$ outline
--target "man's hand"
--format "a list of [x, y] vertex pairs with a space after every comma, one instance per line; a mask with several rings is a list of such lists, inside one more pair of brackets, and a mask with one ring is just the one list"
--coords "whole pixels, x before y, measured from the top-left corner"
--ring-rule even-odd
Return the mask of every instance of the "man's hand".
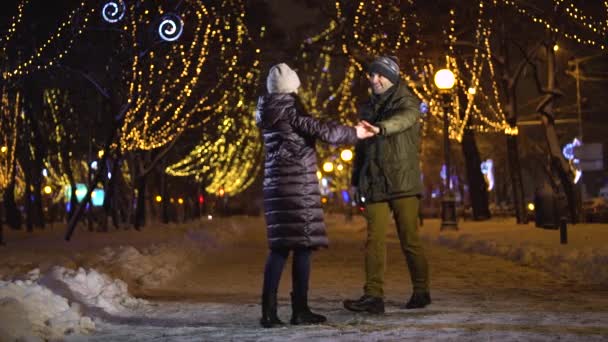
[[376, 135], [380, 133], [380, 128], [371, 124], [368, 122], [364, 120], [361, 120], [358, 125], [361, 125], [367, 130], [374, 133], [374, 135]]
[[359, 139], [366, 139], [374, 136], [375, 135], [374, 131], [360, 122], [355, 127], [358, 140]]

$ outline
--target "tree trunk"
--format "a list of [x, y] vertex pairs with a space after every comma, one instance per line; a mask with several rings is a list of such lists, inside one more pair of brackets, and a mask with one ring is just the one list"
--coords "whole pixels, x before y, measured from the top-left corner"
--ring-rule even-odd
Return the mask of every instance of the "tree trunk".
[[462, 149], [465, 161], [469, 191], [472, 209], [473, 219], [477, 221], [486, 220], [490, 218], [491, 216], [488, 205], [488, 196], [487, 185], [481, 171], [481, 160], [476, 143], [474, 132], [469, 129], [465, 129], [462, 140]]
[[137, 197], [136, 204], [135, 218], [134, 223], [134, 228], [139, 231], [141, 227], [145, 225], [146, 212], [145, 208], [146, 206], [145, 199], [146, 179], [147, 175], [140, 175], [136, 180]]
[[[512, 198], [515, 211], [516, 220], [517, 224], [527, 224], [527, 218], [525, 204], [525, 200], [518, 146], [517, 135], [506, 135], [508, 164], [512, 190]], [[504, 66], [502, 79], [506, 102], [505, 107], [506, 120], [512, 130], [517, 130], [517, 110], [516, 85], [520, 75], [521, 69], [513, 75], [510, 74], [510, 65], [509, 52], [506, 40], [503, 40], [503, 46]]]
[[13, 229], [17, 230], [21, 229], [22, 219], [21, 214], [16, 204], [14, 196], [15, 186], [14, 179], [7, 187], [3, 195], [4, 205], [6, 216], [6, 221], [9, 226]]
[[568, 163], [562, 154], [554, 123], [555, 119], [553, 105], [556, 97], [560, 96], [560, 92], [556, 87], [555, 72], [556, 74], [555, 61], [555, 53], [553, 49], [554, 43], [550, 42], [545, 45], [545, 49], [547, 54], [547, 86], [546, 90], [547, 94], [545, 98], [538, 107], [538, 110], [541, 115], [541, 120], [545, 129], [545, 135], [551, 159], [550, 165], [553, 169], [555, 174], [559, 177], [566, 199], [571, 222], [576, 223], [578, 220], [578, 214], [580, 205], [577, 199], [575, 187], [573, 182], [574, 175]]
[[44, 223], [42, 204], [41, 197], [43, 159], [45, 154], [46, 143], [43, 140], [43, 135], [39, 123], [43, 118], [43, 96], [42, 87], [40, 83], [29, 78], [25, 83], [25, 87], [24, 98], [26, 102], [25, 108], [27, 113], [23, 128], [24, 140], [22, 158], [26, 184], [25, 200], [27, 232], [33, 231], [33, 227], [43, 227]]
[[511, 180], [513, 200], [515, 209], [516, 221], [519, 224], [527, 224], [527, 217], [525, 209], [525, 201], [523, 189], [523, 183], [521, 175], [521, 168], [518, 149], [517, 139], [517, 135], [507, 135], [506, 139], [507, 141], [507, 152], [509, 164], [509, 169]]
[[68, 223], [70, 221], [78, 205], [76, 193], [76, 185], [72, 169], [70, 162], [70, 158], [68, 150], [67, 144], [64, 144], [62, 151], [62, 166], [70, 184], [70, 193], [71, 191], [70, 198], [69, 208], [67, 211], [67, 218]]
[[169, 223], [168, 201], [166, 200], [168, 199], [166, 183], [166, 175], [163, 170], [161, 174], [161, 195], [162, 199], [161, 206], [161, 222], [166, 224]]
[[4, 219], [3, 206], [4, 208], [3, 202], [0, 206], [0, 246], [1, 246], [5, 245], [4, 236], [3, 237], [4, 230], [3, 232], [4, 226]]
[[[28, 169], [24, 170], [25, 176], [25, 188], [24, 199], [25, 203], [26, 225], [26, 230], [29, 232], [33, 232], [33, 222], [32, 217], [33, 217], [32, 194], [32, 190], [31, 178], [29, 170], [29, 166]], [[30, 164], [29, 162], [28, 160], [28, 164]]]
[[[119, 171], [120, 163], [119, 157], [115, 157], [112, 162], [112, 166], [109, 168], [111, 176], [105, 187], [105, 194], [103, 206], [104, 210], [104, 214], [106, 217], [110, 216], [113, 224], [115, 228], [119, 229], [118, 223], [117, 210], [116, 205], [116, 201], [115, 197], [117, 196], [116, 187], [117, 189], [117, 175]], [[103, 229], [107, 232], [108, 230], [107, 222]]]

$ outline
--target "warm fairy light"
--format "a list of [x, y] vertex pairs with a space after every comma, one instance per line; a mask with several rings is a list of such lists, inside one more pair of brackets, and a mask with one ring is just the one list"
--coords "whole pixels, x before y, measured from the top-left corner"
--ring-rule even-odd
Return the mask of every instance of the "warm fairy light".
[[504, 134], [509, 135], [518, 135], [518, 127], [516, 126], [514, 127], [506, 127], [504, 131]]
[[340, 154], [340, 158], [345, 161], [351, 161], [353, 157], [353, 153], [352, 150], [348, 149], [343, 149]]
[[52, 193], [52, 189], [51, 187], [47, 185], [47, 187], [46, 185], [43, 189], [43, 192], [48, 195]]
[[158, 203], [162, 202], [162, 196], [158, 195], [156, 196], [155, 197], [155, 201]]
[[322, 167], [324, 171], [328, 173], [333, 171], [334, 170], [334, 166], [332, 162], [325, 162]]
[[553, 49], [556, 53], [559, 49], [559, 45], [555, 44], [553, 47]]

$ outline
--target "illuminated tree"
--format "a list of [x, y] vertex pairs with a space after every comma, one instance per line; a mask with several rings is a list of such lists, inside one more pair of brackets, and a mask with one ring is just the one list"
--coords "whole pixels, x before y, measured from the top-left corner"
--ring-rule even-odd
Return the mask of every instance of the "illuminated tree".
[[0, 84], [4, 98], [2, 108], [4, 125], [0, 131], [1, 139], [7, 143], [8, 166], [5, 170], [8, 182], [3, 195], [9, 224], [15, 227], [20, 226], [19, 211], [16, 207], [15, 198], [24, 195], [27, 228], [31, 231], [34, 225], [42, 227], [44, 225], [41, 199], [41, 184], [42, 160], [46, 144], [40, 142], [42, 135], [39, 129], [41, 96], [39, 96], [40, 87], [35, 79], [43, 71], [47, 71], [53, 68], [69, 54], [72, 46], [82, 34], [83, 30], [73, 30], [75, 23], [82, 29], [86, 28], [90, 13], [84, 1], [69, 9], [57, 25], [55, 21], [51, 29], [45, 31], [43, 38], [39, 40], [40, 34], [26, 18], [30, 18], [32, 10], [32, 2], [25, 0], [16, 2], [16, 13], [9, 22], [7, 32], [0, 37]]
[[[17, 177], [18, 170], [16, 152], [17, 148], [18, 134], [21, 122], [22, 99], [19, 93], [9, 92], [6, 88], [2, 88], [0, 107], [0, 185], [0, 191], [3, 199], [6, 221], [13, 229], [19, 229], [21, 225], [21, 217], [16, 205], [15, 200], [16, 190], [18, 194], [23, 193], [24, 187], [22, 177]], [[5, 221], [1, 216], [0, 221]], [[0, 235], [2, 228], [0, 225]]]
[[[552, 56], [558, 40], [578, 45], [600, 50], [605, 49], [606, 45], [602, 40], [606, 32], [606, 24], [586, 14], [594, 4], [587, 4], [585, 12], [569, 1], [555, 0], [543, 2], [532, 6], [524, 2], [512, 1], [490, 2], [481, 0], [478, 5], [488, 14], [484, 16], [483, 28], [486, 44], [469, 44], [477, 49], [486, 46], [485, 58], [490, 66], [494, 65], [498, 72], [496, 77], [492, 68], [492, 79], [498, 86], [494, 89], [497, 106], [492, 107], [503, 111], [508, 125], [505, 130], [507, 134], [507, 149], [517, 220], [520, 224], [526, 222], [526, 212], [518, 146], [518, 133], [517, 124], [519, 108], [518, 89], [532, 80], [525, 78], [526, 70], [537, 68], [533, 61], [541, 60], [547, 65], [548, 71], [547, 87], [540, 86], [540, 81], [534, 80], [540, 94], [546, 95], [538, 107], [545, 130], [549, 153], [552, 157], [551, 167], [558, 176], [568, 198], [569, 206], [573, 214], [577, 205], [571, 184], [574, 178], [569, 166], [561, 154], [557, 134], [554, 128], [554, 115], [551, 108], [554, 100], [560, 96], [560, 92], [555, 89], [555, 69], [552, 69]], [[595, 4], [597, 10], [605, 9], [599, 4]], [[459, 40], [456, 45], [469, 45]], [[539, 99], [525, 99], [534, 102]], [[534, 73], [538, 79], [538, 71]]]
[[[439, 124], [443, 119], [443, 110], [431, 78], [438, 67], [450, 67], [457, 75], [458, 83], [452, 96], [453, 113], [448, 113], [450, 118], [449, 137], [462, 143], [466, 161], [470, 180], [482, 180], [475, 185], [482, 195], [485, 190], [479, 166], [479, 158], [473, 133], [505, 134], [507, 142], [512, 188], [518, 222], [525, 222], [525, 206], [517, 140], [517, 106], [516, 89], [529, 60], [537, 56], [539, 44], [530, 37], [541, 36], [546, 29], [566, 39], [603, 50], [606, 44], [596, 38], [605, 37], [606, 21], [593, 18], [569, 2], [561, 0], [548, 1], [536, 7], [517, 1], [480, 1], [472, 8], [469, 3], [446, 2], [437, 4], [419, 1], [397, 2], [336, 2], [332, 20], [326, 29], [305, 41], [302, 50], [302, 60], [310, 77], [303, 94], [311, 108], [348, 122], [359, 100], [367, 96], [361, 89], [360, 79], [355, 75], [362, 74], [364, 57], [379, 54], [394, 54], [400, 57], [404, 77], [419, 98], [428, 105], [430, 114], [424, 122], [424, 143], [441, 131]], [[521, 57], [510, 58], [509, 50], [521, 50]], [[553, 6], [560, 19], [551, 18], [545, 13], [553, 13]], [[583, 35], [595, 35], [595, 39], [583, 38]], [[434, 18], [425, 21], [419, 18]], [[564, 20], [564, 16], [574, 20]]]
[[[217, 124], [217, 117], [239, 112], [239, 105], [245, 110], [251, 105], [245, 102], [247, 88], [256, 79], [257, 51], [251, 47], [247, 30], [242, 21], [244, 14], [242, 1], [224, 1], [210, 4], [195, 0], [181, 2], [169, 12], [150, 3], [127, 6], [122, 1], [112, 2], [112, 18], [105, 18], [109, 26], [119, 28], [120, 46], [129, 63], [122, 60], [118, 65], [128, 65], [126, 69], [118, 70], [117, 84], [113, 86], [120, 90], [110, 99], [118, 113], [113, 115], [115, 122], [107, 135], [102, 154], [98, 161], [100, 168], [91, 184], [102, 181], [107, 157], [127, 159], [137, 199], [134, 223], [138, 228], [145, 220], [146, 178], [159, 162], [167, 157], [184, 131]], [[159, 17], [152, 37], [146, 28]], [[251, 130], [249, 125], [244, 125], [241, 133], [232, 135], [241, 137]], [[251, 155], [249, 147], [245, 146], [246, 156]], [[237, 168], [247, 173], [248, 168]], [[234, 174], [235, 166], [231, 163], [231, 169]], [[99, 89], [106, 89], [96, 82]], [[236, 178], [223, 181], [238, 181]]]
[[[259, 76], [259, 59], [260, 49], [254, 47], [252, 39], [243, 21], [244, 11], [243, 3], [239, 3], [236, 11], [232, 8], [222, 8], [222, 24], [224, 29], [217, 32], [215, 37], [219, 52], [218, 59], [225, 64], [219, 66], [217, 74], [221, 75], [214, 86], [208, 91], [209, 95], [202, 98], [195, 110], [201, 110], [204, 114], [202, 131], [199, 144], [183, 159], [165, 168], [168, 174], [174, 176], [194, 176], [204, 181], [207, 193], [216, 193], [221, 189], [227, 195], [235, 195], [248, 188], [257, 175], [260, 167], [261, 143], [253, 115], [256, 98], [254, 93]], [[222, 45], [231, 42], [232, 47]]]

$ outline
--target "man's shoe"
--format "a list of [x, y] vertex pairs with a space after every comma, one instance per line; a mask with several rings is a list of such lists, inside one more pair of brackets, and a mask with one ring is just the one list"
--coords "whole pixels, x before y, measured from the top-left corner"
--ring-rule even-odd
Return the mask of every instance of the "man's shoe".
[[345, 300], [343, 303], [344, 307], [348, 310], [356, 312], [365, 312], [373, 314], [381, 314], [385, 312], [384, 306], [384, 302], [383, 298], [379, 297], [375, 297], [367, 295], [363, 295], [362, 297], [357, 300]]
[[410, 300], [406, 303], [405, 308], [408, 309], [414, 309], [423, 308], [432, 303], [430, 296], [430, 293], [426, 292], [422, 292], [418, 293], [414, 292], [411, 297]]

